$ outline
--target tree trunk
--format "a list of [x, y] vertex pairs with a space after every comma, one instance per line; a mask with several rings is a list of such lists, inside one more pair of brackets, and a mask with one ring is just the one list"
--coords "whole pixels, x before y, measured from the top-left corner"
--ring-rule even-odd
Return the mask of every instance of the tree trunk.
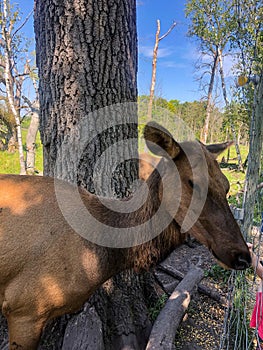
[[36, 143], [36, 138], [39, 127], [39, 108], [37, 112], [37, 110], [31, 113], [31, 120], [26, 139], [26, 170], [27, 174], [33, 175], [35, 171], [35, 154], [36, 146], [35, 141]]
[[[12, 112], [14, 116], [16, 125], [15, 124], [16, 130], [18, 147], [20, 168], [20, 174], [24, 175], [26, 172], [23, 150], [22, 135], [19, 102], [20, 104], [19, 96], [15, 96], [14, 89], [15, 91], [15, 80], [13, 74], [13, 68], [12, 56], [11, 58], [14, 43], [12, 41], [12, 25], [8, 24], [8, 6], [9, 4], [7, 0], [3, 0], [3, 6], [2, 21], [1, 25], [2, 29], [2, 34], [4, 45], [4, 77], [5, 81], [6, 93], [9, 105]], [[21, 95], [21, 85], [19, 80], [17, 81], [16, 92]], [[21, 82], [21, 84], [23, 80], [23, 76]]]
[[207, 99], [206, 115], [205, 120], [204, 126], [201, 134], [201, 142], [205, 143], [206, 145], [208, 136], [209, 131], [209, 127], [212, 109], [212, 95], [214, 84], [215, 76], [218, 63], [218, 48], [217, 48], [214, 54], [210, 80], [209, 85]]
[[[54, 0], [35, 0], [35, 21], [37, 64], [39, 69], [40, 113], [40, 129], [44, 150], [44, 174], [65, 179], [78, 184], [97, 194], [124, 196], [129, 192], [133, 181], [137, 178], [137, 162], [129, 159], [137, 159], [137, 58], [136, 11], [135, 0], [126, 1], [122, 0], [65, 0], [61, 2]], [[96, 312], [84, 311], [74, 317], [75, 321], [59, 327], [61, 340], [55, 339], [52, 344], [63, 344], [63, 349], [71, 349], [78, 348], [80, 338], [86, 343], [80, 348], [91, 349], [144, 349], [147, 342], [150, 325], [145, 304], [145, 287], [141, 276], [132, 273], [118, 276], [107, 283], [89, 300]], [[88, 329], [93, 322], [98, 325], [101, 321], [103, 340], [97, 333], [96, 338], [85, 337], [85, 333], [93, 333]], [[54, 345], [53, 349], [59, 349], [59, 345]], [[45, 349], [44, 340], [41, 349]], [[89, 322], [86, 317], [93, 318]]]
[[[218, 54], [219, 54], [218, 58], [219, 62], [219, 69], [221, 80], [222, 90], [225, 103], [226, 107], [230, 106], [229, 105], [229, 101], [228, 101], [226, 88], [224, 72], [223, 66], [223, 62], [222, 51], [220, 50], [218, 50]], [[231, 116], [229, 116], [229, 121], [232, 134], [234, 141], [236, 151], [238, 160], [238, 166], [240, 170], [243, 170], [243, 167], [241, 155], [239, 145], [239, 140], [238, 140], [234, 124]]]
[[259, 176], [261, 161], [263, 142], [263, 117], [262, 119], [263, 111], [263, 74], [261, 74], [259, 83], [255, 87], [253, 110], [252, 117], [250, 125], [250, 141], [249, 150], [247, 171], [246, 176], [246, 184], [244, 193], [243, 202], [244, 216], [242, 224], [242, 230], [245, 237], [249, 235], [251, 227], [253, 223], [255, 205], [257, 188], [259, 180]]
[[33, 78], [33, 84], [35, 88], [36, 96], [36, 100], [32, 102], [27, 98], [28, 97], [23, 96], [24, 101], [26, 102], [31, 110], [31, 119], [29, 128], [27, 133], [26, 144], [26, 170], [27, 174], [32, 175], [35, 173], [35, 145], [38, 129], [39, 131], [39, 98], [38, 91], [36, 83], [36, 82]]
[[162, 40], [172, 31], [176, 24], [176, 22], [174, 22], [166, 33], [160, 37], [160, 20], [157, 20], [157, 28], [155, 40], [155, 44], [153, 52], [152, 69], [152, 73], [151, 84], [149, 100], [148, 107], [147, 119], [149, 122], [152, 118], [152, 109], [154, 96], [156, 80], [157, 61], [159, 42]]
[[148, 107], [147, 119], [149, 122], [152, 118], [152, 108], [154, 95], [156, 79], [156, 71], [157, 59], [159, 42], [160, 28], [160, 20], [157, 20], [157, 29], [155, 39], [155, 44], [153, 52], [152, 69], [152, 74], [151, 83], [149, 100]]

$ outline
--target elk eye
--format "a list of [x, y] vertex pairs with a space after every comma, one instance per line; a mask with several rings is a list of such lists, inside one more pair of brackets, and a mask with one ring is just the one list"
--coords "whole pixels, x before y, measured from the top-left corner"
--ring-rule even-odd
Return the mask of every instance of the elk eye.
[[191, 188], [194, 188], [194, 185], [192, 180], [189, 180], [188, 182]]

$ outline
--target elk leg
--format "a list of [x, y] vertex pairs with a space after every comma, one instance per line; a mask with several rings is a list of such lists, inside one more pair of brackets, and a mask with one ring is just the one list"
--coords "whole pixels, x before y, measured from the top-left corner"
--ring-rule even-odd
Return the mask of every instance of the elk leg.
[[10, 314], [7, 319], [8, 323], [9, 337], [9, 350], [36, 350], [39, 342], [44, 322], [43, 320], [40, 321], [32, 318], [32, 316], [12, 315]]

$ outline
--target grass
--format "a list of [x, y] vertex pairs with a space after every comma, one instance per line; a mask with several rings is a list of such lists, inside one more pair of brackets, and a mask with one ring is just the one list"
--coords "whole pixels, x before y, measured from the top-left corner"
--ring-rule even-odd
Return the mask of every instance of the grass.
[[152, 322], [154, 322], [157, 318], [161, 310], [162, 310], [168, 299], [168, 295], [164, 293], [160, 297], [153, 306], [149, 308], [149, 315]]
[[214, 283], [220, 284], [222, 287], [222, 285], [226, 286], [231, 273], [231, 270], [227, 270], [223, 268], [217, 264], [213, 264], [209, 270], [205, 270], [205, 277], [208, 277], [212, 279]]
[[[228, 199], [229, 203], [239, 207], [242, 203], [243, 192], [245, 179], [245, 173], [235, 168], [238, 164], [236, 152], [235, 147], [231, 145], [230, 150], [230, 154], [228, 166], [227, 168], [221, 168], [222, 171], [228, 179], [230, 184], [230, 190], [228, 194]], [[242, 162], [244, 163], [248, 154], [248, 147], [240, 144], [240, 150]], [[220, 161], [223, 157], [227, 160], [227, 155], [228, 151], [226, 149], [218, 158]]]
[[[19, 154], [17, 150], [13, 153], [11, 153], [7, 151], [0, 151], [0, 173], [19, 174], [20, 170], [19, 159]], [[43, 170], [43, 157], [42, 146], [39, 132], [38, 132], [36, 140], [36, 162], [35, 167], [36, 171], [40, 172], [40, 174]], [[22, 122], [22, 136], [24, 151], [24, 157], [26, 157], [26, 151], [25, 153], [26, 145], [26, 136], [28, 128], [30, 123], [30, 119], [28, 118]]]

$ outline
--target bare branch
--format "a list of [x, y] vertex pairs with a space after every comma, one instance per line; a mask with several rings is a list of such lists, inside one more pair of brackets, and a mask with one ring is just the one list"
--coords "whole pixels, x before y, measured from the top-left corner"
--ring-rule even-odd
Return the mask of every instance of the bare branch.
[[20, 73], [16, 75], [14, 75], [14, 78], [19, 78], [28, 77], [29, 75], [29, 73]]
[[160, 41], [170, 34], [170, 33], [174, 28], [176, 26], [176, 22], [174, 21], [173, 23], [166, 33], [159, 38], [159, 42]]
[[23, 23], [17, 28], [13, 34], [11, 39], [13, 40], [13, 39], [17, 33], [21, 30], [28, 21], [31, 16], [33, 12], [33, 8], [31, 11], [25, 19]]
[[32, 107], [32, 103], [26, 96], [22, 95], [22, 97], [26, 103], [27, 103], [30, 108]]

